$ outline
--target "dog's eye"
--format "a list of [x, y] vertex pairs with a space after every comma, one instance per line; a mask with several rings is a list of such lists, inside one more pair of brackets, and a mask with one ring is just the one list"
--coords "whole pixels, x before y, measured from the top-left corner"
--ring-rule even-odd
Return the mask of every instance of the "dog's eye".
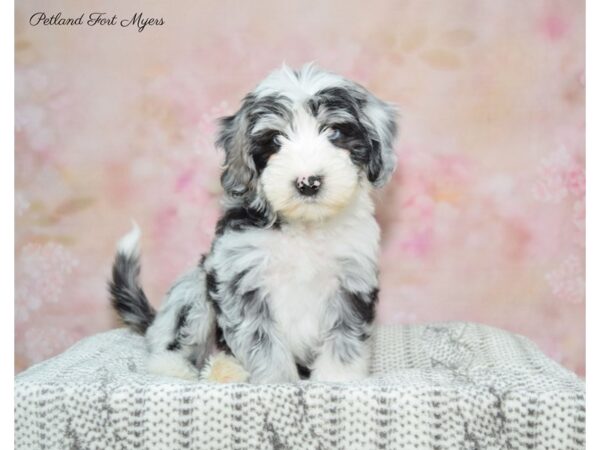
[[252, 141], [251, 152], [255, 165], [255, 166], [259, 173], [265, 168], [270, 157], [279, 151], [283, 140], [284, 134], [274, 130], [270, 130], [253, 137]]
[[271, 143], [276, 146], [280, 146], [281, 145], [281, 141], [282, 135], [279, 133], [274, 133], [271, 137]]
[[277, 131], [273, 130], [262, 135], [258, 140], [263, 145], [273, 148], [279, 148], [282, 143], [283, 134]]
[[340, 129], [336, 127], [331, 127], [328, 134], [328, 138], [332, 141], [335, 141], [343, 137], [343, 133]]

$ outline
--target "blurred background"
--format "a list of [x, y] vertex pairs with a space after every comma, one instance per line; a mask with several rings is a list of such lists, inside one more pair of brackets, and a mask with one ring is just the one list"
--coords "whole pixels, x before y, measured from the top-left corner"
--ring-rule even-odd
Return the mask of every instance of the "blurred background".
[[[360, 82], [382, 98], [398, 105], [402, 113], [398, 168], [391, 184], [378, 194], [378, 216], [382, 227], [381, 294], [378, 322], [399, 324], [454, 320], [479, 321], [525, 335], [555, 360], [585, 377], [585, 303], [584, 1], [521, 0], [383, 0], [371, 1], [345, 0], [316, 2], [268, 0], [245, 2], [214, 0], [167, 2], [159, 1], [20, 1], [16, 5], [16, 244], [15, 371], [59, 353], [83, 337], [119, 326], [109, 307], [106, 286], [115, 244], [134, 218], [143, 230], [143, 283], [152, 302], [157, 306], [170, 283], [209, 247], [219, 212], [219, 168], [222, 157], [213, 147], [216, 118], [235, 111], [242, 96], [283, 61], [294, 67], [310, 61]], [[137, 13], [164, 20], [163, 26], [147, 26], [141, 33], [133, 26], [29, 26], [29, 16], [38, 11], [72, 17], [99, 11], [126, 19]]]

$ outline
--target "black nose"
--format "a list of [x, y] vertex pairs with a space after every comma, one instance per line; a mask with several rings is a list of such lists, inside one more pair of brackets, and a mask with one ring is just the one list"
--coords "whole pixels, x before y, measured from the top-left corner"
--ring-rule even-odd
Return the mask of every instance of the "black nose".
[[296, 187], [299, 193], [304, 196], [313, 196], [317, 194], [320, 189], [322, 185], [322, 176], [310, 176], [308, 177], [301, 177], [296, 180]]

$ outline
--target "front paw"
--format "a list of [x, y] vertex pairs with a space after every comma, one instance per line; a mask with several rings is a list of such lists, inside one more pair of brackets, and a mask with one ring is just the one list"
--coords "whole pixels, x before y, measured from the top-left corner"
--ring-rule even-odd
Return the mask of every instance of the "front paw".
[[210, 357], [207, 361], [202, 371], [201, 376], [202, 379], [207, 381], [221, 383], [245, 383], [248, 379], [248, 374], [246, 371], [236, 358], [221, 352]]

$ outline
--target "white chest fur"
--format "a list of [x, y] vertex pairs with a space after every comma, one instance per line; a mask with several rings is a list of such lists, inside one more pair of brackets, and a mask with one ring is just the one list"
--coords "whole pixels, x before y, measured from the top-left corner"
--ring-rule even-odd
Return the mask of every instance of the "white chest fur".
[[344, 271], [344, 262], [352, 258], [360, 258], [370, 261], [377, 260], [379, 233], [379, 229], [373, 217], [373, 207], [370, 199], [365, 198], [363, 202], [358, 202], [350, 209], [330, 222], [308, 226], [286, 225], [277, 233], [269, 233], [263, 244], [267, 259], [264, 274], [264, 286], [268, 292], [270, 310], [281, 334], [296, 357], [305, 362], [310, 356], [310, 350], [315, 348], [322, 337], [322, 320], [328, 301], [339, 287], [342, 277], [348, 276]]

